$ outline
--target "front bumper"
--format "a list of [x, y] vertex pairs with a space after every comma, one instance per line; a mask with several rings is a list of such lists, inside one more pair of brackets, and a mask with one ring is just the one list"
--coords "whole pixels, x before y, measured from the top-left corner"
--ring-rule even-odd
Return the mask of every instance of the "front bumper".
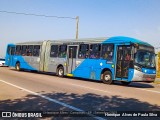
[[142, 82], [140, 81], [145, 82], [151, 82], [155, 81], [156, 75], [157, 74], [148, 74], [141, 72], [137, 70], [134, 70], [134, 74], [132, 80], [133, 81]]

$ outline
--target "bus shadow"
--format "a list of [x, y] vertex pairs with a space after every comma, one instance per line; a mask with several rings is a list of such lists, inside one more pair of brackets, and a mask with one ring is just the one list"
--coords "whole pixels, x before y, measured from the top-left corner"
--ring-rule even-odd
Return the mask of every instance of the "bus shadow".
[[[133, 82], [128, 85], [124, 86], [126, 85], [124, 85], [119, 81], [115, 81], [110, 85], [115, 85], [127, 87], [142, 88], [154, 88], [154, 86], [152, 84], [143, 82]], [[59, 77], [55, 74], [57, 73], [50, 72], [46, 72], [34, 71], [27, 70], [24, 70], [20, 71], [17, 72], [25, 72], [35, 74], [48, 75], [56, 77]], [[76, 80], [85, 81], [96, 83], [102, 83], [103, 85], [103, 82], [99, 80], [99, 81], [94, 80], [90, 79], [75, 77], [62, 76], [65, 78]], [[12, 69], [10, 70], [16, 71], [18, 70]], [[107, 84], [106, 85], [107, 87]]]
[[[142, 88], [154, 88], [154, 86], [149, 83], [137, 82], [133, 82], [128, 85], [124, 85], [119, 81], [115, 81], [110, 85], [115, 85], [129, 87]], [[100, 83], [104, 84], [102, 81], [97, 81], [89, 79], [74, 77], [75, 78], [67, 77], [66, 75], [66, 78], [79, 80], [84, 81], [92, 82], [96, 83]], [[108, 86], [107, 85], [107, 84], [104, 85]]]
[[133, 82], [126, 86], [122, 84], [120, 83], [122, 82], [116, 81], [115, 80], [114, 85], [118, 85], [127, 87], [140, 88], [154, 88], [154, 86], [153, 85], [149, 83], [139, 82]]

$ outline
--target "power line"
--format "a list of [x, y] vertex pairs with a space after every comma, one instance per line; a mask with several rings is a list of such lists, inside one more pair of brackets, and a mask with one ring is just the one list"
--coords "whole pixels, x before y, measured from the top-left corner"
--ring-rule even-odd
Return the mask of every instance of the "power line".
[[50, 17], [54, 18], [67, 19], [72, 19], [76, 20], [76, 39], [78, 39], [78, 29], [79, 19], [78, 15], [76, 18], [71, 17], [67, 17], [53, 16], [46, 15], [38, 14], [24, 13], [14, 12], [8, 11], [4, 11], [0, 10], [0, 13], [4, 13], [13, 14], [24, 15], [28, 15], [42, 17]]
[[77, 18], [69, 17], [65, 17], [55, 16], [51, 16], [38, 14], [24, 13], [15, 12], [7, 11], [0, 11], [2, 13], [14, 14], [27, 15], [35, 16], [42, 17], [52, 17], [56, 18], [69, 19], [75, 19]]

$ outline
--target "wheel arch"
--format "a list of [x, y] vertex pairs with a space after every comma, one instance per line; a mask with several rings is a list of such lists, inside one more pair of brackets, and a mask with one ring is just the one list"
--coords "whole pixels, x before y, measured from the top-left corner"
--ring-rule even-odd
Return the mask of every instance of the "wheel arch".
[[57, 67], [58, 70], [59, 67], [63, 67], [63, 68], [65, 67], [61, 64], [60, 63]]
[[[103, 74], [106, 70], [107, 71], [111, 72], [112, 75], [112, 71], [108, 68], [104, 68], [101, 72], [101, 77], [100, 77], [102, 81], [103, 78]], [[112, 77], [113, 79], [113, 74]]]
[[[16, 61], [15, 68], [17, 71], [21, 71], [21, 65], [20, 65], [20, 61]], [[17, 67], [17, 66], [19, 66]], [[19, 64], [19, 65], [18, 64]]]
[[63, 67], [64, 70], [64, 66], [61, 64], [59, 64], [56, 69], [56, 75], [57, 73], [59, 68], [62, 67]]
[[15, 67], [17, 63], [21, 64], [20, 63], [19, 59], [17, 62], [16, 60]]

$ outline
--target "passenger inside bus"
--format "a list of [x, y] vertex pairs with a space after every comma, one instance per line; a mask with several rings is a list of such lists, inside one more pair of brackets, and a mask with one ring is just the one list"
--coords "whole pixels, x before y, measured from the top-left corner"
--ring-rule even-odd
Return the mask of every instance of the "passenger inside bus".
[[66, 52], [64, 51], [62, 52], [61, 52], [60, 56], [61, 58], [65, 58], [66, 56]]
[[27, 53], [27, 56], [32, 56], [32, 52], [31, 49], [26, 49]]
[[130, 60], [131, 57], [130, 54], [127, 53], [125, 59], [126, 60]]
[[108, 61], [112, 61], [113, 56], [113, 52], [111, 51], [107, 52], [103, 55], [104, 56], [102, 57]]
[[94, 53], [93, 51], [90, 55], [90, 58], [96, 58], [96, 59], [100, 58], [100, 56], [99, 52]]

